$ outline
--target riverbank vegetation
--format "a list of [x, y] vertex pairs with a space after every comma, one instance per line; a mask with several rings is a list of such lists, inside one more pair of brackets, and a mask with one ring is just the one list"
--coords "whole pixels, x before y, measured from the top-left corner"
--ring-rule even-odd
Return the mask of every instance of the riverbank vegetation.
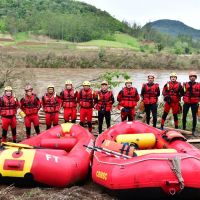
[[136, 52], [129, 49], [114, 48], [108, 47], [104, 48], [100, 48], [84, 46], [79, 47], [75, 46], [61, 45], [54, 44], [46, 46], [46, 44], [37, 45], [33, 44], [30, 48], [30, 44], [25, 42], [22, 47], [16, 46], [10, 46], [2, 47], [3, 51], [0, 52], [1, 62], [6, 64], [7, 60], [8, 59], [12, 60], [16, 67], [35, 68], [95, 68], [110, 68], [117, 69], [115, 68], [144, 69], [162, 69], [179, 70], [200, 69], [200, 55], [177, 55], [160, 52], [161, 53], [150, 53]]

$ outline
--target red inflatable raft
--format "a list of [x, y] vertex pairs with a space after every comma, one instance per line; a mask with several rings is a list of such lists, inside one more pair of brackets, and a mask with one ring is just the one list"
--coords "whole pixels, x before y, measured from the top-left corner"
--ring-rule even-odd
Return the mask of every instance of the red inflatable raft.
[[174, 196], [183, 197], [183, 199], [190, 199], [196, 195], [195, 199], [199, 199], [200, 195], [200, 150], [186, 142], [186, 140], [179, 132], [173, 131], [165, 132], [147, 125], [138, 121], [134, 121], [132, 122], [123, 122], [116, 125], [107, 130], [98, 137], [94, 148], [98, 151], [94, 152], [92, 171], [92, 177], [95, 182], [104, 187], [121, 195], [123, 199], [141, 199], [145, 198], [152, 199], [160, 199], [164, 197]]
[[93, 145], [94, 141], [93, 135], [83, 128], [81, 126], [69, 123], [65, 123], [52, 128], [44, 132], [39, 135], [26, 140], [19, 144], [11, 143], [3, 143], [0, 153], [0, 174], [2, 178], [22, 178], [26, 180], [32, 180], [46, 185], [60, 187], [64, 187], [76, 183], [76, 182], [84, 180], [88, 173], [88, 171], [92, 154], [91, 150], [85, 148], [83, 145]]

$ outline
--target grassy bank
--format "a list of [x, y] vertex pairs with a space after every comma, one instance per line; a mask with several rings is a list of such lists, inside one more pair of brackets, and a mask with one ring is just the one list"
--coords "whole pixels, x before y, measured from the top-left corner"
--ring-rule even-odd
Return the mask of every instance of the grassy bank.
[[19, 67], [33, 68], [115, 68], [144, 69], [200, 69], [200, 55], [182, 56], [158, 53], [156, 54], [152, 54], [140, 53], [127, 50], [113, 49], [77, 50], [72, 50], [68, 49], [62, 52], [58, 52], [57, 49], [45, 51], [45, 49], [40, 46], [40, 52], [36, 46], [35, 50], [31, 52], [25, 49], [20, 51], [12, 47], [10, 47], [4, 51], [1, 51], [1, 61], [6, 63], [8, 59], [12, 61]]
[[140, 68], [146, 69], [150, 68], [161, 69], [200, 69], [200, 55], [196, 54], [184, 55], [179, 55], [173, 54], [168, 51], [157, 52], [154, 43], [145, 43], [134, 38], [126, 34], [117, 33], [109, 40], [94, 40], [82, 43], [75, 43], [63, 41], [52, 40], [44, 36], [37, 36], [26, 33], [20, 33], [14, 36], [16, 37], [1, 35], [0, 46], [1, 58], [2, 62], [9, 60], [13, 61], [18, 66], [30, 68], [31, 67], [38, 68], [42, 67], [59, 68], [120, 68], [141, 69]]

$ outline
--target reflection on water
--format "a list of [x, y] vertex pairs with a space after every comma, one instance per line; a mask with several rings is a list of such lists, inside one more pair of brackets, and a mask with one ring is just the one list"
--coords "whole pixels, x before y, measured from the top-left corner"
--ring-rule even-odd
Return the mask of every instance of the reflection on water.
[[[40, 98], [44, 93], [49, 83], [53, 83], [55, 86], [56, 90], [58, 93], [64, 88], [64, 84], [66, 79], [70, 79], [74, 82], [75, 87], [79, 85], [85, 80], [91, 80], [97, 77], [101, 74], [106, 72], [107, 71], [117, 71], [114, 69], [111, 70], [107, 69], [62, 69], [42, 68], [32, 69], [31, 70], [31, 71], [34, 75], [34, 80], [30, 80], [31, 83], [35, 85], [35, 91], [39, 96]], [[130, 74], [132, 81], [133, 79], [133, 85], [137, 88], [139, 93], [140, 93], [143, 82], [144, 84], [147, 80], [147, 75], [150, 73], [154, 73], [156, 77], [155, 83], [156, 82], [160, 84], [161, 91], [166, 82], [169, 81], [169, 74], [172, 72], [169, 70], [146, 70], [140, 69], [142, 70], [135, 70], [125, 69], [123, 70], [118, 70], [121, 71], [126, 72]], [[182, 71], [177, 71], [178, 77], [178, 81], [183, 82], [188, 81], [188, 71], [184, 70]], [[124, 85], [124, 83], [121, 83], [119, 87], [115, 88], [114, 91], [115, 96], [116, 96], [118, 92]], [[200, 74], [200, 71], [198, 71], [198, 74]], [[199, 77], [198, 80], [196, 81], [199, 81]]]

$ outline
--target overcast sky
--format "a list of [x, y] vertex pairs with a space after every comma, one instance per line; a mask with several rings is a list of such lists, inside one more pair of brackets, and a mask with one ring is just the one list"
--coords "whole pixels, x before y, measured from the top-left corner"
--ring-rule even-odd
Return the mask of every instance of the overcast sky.
[[200, 0], [79, 0], [92, 5], [102, 10], [105, 10], [111, 14], [111, 15], [120, 20], [125, 20], [131, 22], [135, 22], [143, 26], [146, 22], [154, 21], [160, 19], [169, 19], [182, 21], [185, 24], [197, 29], [200, 29]]

